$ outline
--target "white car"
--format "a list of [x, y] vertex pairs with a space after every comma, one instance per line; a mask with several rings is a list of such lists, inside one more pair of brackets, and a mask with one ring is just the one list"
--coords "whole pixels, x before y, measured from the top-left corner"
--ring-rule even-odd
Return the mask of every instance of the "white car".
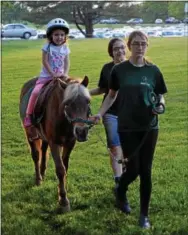
[[46, 38], [46, 31], [44, 30], [38, 30], [37, 33], [37, 37], [40, 38]]
[[163, 22], [163, 20], [161, 19], [156, 19], [155, 22], [155, 24], [162, 24]]
[[4, 25], [4, 26], [1, 30], [1, 37], [6, 37], [17, 38], [21, 38], [28, 39], [32, 36], [36, 36], [37, 34], [37, 30], [32, 28], [30, 28], [23, 24], [18, 24], [14, 23], [16, 24], [10, 24]]
[[143, 19], [139, 18], [133, 18], [125, 22], [128, 24], [142, 24], [143, 23]]

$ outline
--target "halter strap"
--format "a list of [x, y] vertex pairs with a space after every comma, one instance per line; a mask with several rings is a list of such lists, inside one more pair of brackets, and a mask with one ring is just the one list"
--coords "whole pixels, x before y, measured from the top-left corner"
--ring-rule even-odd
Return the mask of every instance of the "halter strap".
[[75, 118], [70, 118], [67, 113], [65, 109], [64, 112], [65, 116], [69, 122], [70, 123], [77, 123], [75, 122], [87, 124], [89, 127], [90, 129], [94, 124], [94, 122], [90, 120], [84, 119], [79, 117]]

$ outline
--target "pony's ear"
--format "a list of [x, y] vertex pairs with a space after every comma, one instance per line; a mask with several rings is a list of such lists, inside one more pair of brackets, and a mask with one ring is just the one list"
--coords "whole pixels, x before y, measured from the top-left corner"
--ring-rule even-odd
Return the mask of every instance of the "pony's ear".
[[89, 78], [86, 76], [85, 76], [81, 83], [83, 85], [86, 87], [87, 87], [89, 82]]

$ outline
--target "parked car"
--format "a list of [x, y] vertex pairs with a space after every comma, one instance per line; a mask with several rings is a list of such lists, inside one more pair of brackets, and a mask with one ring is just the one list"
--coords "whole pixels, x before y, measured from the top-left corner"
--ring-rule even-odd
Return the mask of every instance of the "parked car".
[[183, 23], [184, 23], [188, 24], [188, 17], [187, 17], [183, 19]]
[[38, 30], [37, 32], [37, 36], [39, 39], [46, 38], [46, 31], [44, 30]]
[[14, 23], [16, 24], [10, 24], [4, 25], [4, 26], [1, 30], [1, 37], [17, 37], [21, 38], [28, 39], [32, 36], [36, 36], [37, 34], [37, 30], [32, 28], [30, 28], [27, 26], [23, 24], [18, 24]]
[[167, 23], [180, 23], [182, 22], [174, 17], [170, 17], [166, 19], [165, 22], [165, 23], [169, 24]]
[[147, 31], [147, 35], [150, 37], [158, 37], [162, 36], [162, 32], [161, 32], [157, 30], [149, 30], [151, 31]]
[[139, 18], [133, 18], [125, 22], [128, 24], [139, 24], [143, 23], [143, 19]]
[[156, 19], [155, 22], [155, 24], [162, 24], [163, 22], [163, 20], [161, 19]]
[[72, 34], [69, 34], [68, 38], [70, 39], [74, 39], [76, 37]]
[[104, 19], [100, 20], [100, 23], [103, 24], [118, 24], [119, 22], [120, 21], [114, 18], [110, 18], [108, 19]]

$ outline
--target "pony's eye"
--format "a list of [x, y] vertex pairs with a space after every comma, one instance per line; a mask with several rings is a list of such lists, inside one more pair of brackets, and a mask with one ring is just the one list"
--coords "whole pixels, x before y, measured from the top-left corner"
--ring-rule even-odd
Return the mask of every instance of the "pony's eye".
[[65, 103], [64, 108], [67, 112], [69, 112], [70, 108], [68, 104], [66, 104]]

